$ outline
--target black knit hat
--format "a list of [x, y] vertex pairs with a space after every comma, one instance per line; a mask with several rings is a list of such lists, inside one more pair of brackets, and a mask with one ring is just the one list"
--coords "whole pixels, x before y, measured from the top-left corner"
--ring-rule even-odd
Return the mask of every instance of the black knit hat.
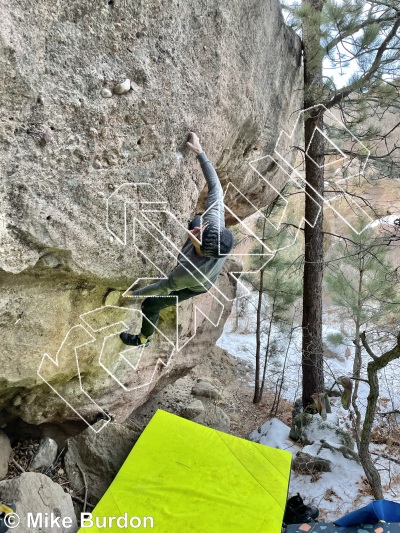
[[207, 226], [202, 235], [202, 243], [200, 247], [200, 250], [202, 254], [208, 257], [222, 258], [229, 254], [233, 246], [233, 236], [231, 231], [225, 227], [220, 233], [217, 226]]

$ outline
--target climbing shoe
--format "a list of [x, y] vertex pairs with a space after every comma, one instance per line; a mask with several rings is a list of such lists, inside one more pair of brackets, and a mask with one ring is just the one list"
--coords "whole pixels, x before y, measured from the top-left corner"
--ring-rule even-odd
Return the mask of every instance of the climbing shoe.
[[9, 527], [14, 528], [16, 523], [14, 518], [13, 515], [16, 510], [16, 506], [10, 503], [2, 504], [0, 502], [0, 533], [6, 533], [9, 529]]
[[135, 346], [138, 347], [142, 346], [146, 347], [150, 345], [151, 340], [149, 337], [145, 343], [141, 343], [140, 335], [135, 335], [124, 331], [124, 332], [120, 333], [120, 338], [124, 344], [131, 346]]
[[308, 523], [312, 522], [317, 519], [319, 515], [319, 511], [317, 507], [313, 506], [309, 506], [305, 505], [301, 497], [298, 492], [297, 496], [293, 496], [287, 501], [285, 513], [283, 522], [287, 525], [290, 524], [295, 524]]

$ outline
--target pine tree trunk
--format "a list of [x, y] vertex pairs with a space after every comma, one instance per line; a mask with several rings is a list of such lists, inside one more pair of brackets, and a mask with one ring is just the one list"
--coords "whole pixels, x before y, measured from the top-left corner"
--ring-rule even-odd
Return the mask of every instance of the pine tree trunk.
[[[356, 325], [356, 332], [354, 342], [355, 347], [355, 351], [353, 365], [353, 376], [360, 379], [362, 364], [361, 344], [360, 339], [360, 328], [358, 322]], [[354, 410], [355, 416], [354, 425], [355, 423], [355, 432], [357, 447], [359, 450], [359, 438], [361, 426], [361, 413], [358, 407], [358, 402], [357, 404], [358, 396], [359, 382], [356, 378], [351, 401]]]
[[[303, 318], [302, 322], [303, 332], [302, 357], [303, 385], [303, 407], [312, 403], [312, 393], [322, 393], [324, 389], [323, 364], [322, 324], [323, 254], [323, 228], [322, 203], [315, 194], [314, 190], [323, 195], [323, 169], [318, 168], [313, 162], [307, 161], [306, 166], [306, 192], [315, 199], [316, 203], [306, 196], [305, 216], [307, 220], [312, 221], [318, 218], [313, 227], [306, 223], [304, 232], [305, 244], [305, 258], [303, 288]], [[323, 152], [323, 137], [316, 131], [311, 142], [309, 153], [311, 157], [320, 159]], [[322, 116], [317, 119], [313, 118], [307, 119], [305, 127], [306, 139], [306, 147], [317, 124], [322, 122]], [[321, 213], [317, 215], [318, 204], [321, 208]]]
[[[305, 259], [303, 289], [303, 339], [302, 352], [303, 394], [302, 398], [304, 407], [312, 403], [311, 394], [316, 393], [322, 393], [324, 389], [322, 329], [322, 308], [323, 256], [323, 208], [322, 201], [318, 194], [322, 197], [324, 190], [324, 137], [316, 128], [323, 130], [323, 108], [317, 107], [306, 113], [305, 120], [305, 145], [307, 152], [305, 160], [306, 194], [305, 199], [305, 217], [313, 226], [306, 223], [304, 232], [305, 244]], [[304, 108], [308, 109], [319, 104], [318, 99], [319, 89], [322, 84], [322, 59], [319, 61], [320, 41], [320, 23], [318, 17], [306, 17], [303, 27], [305, 97]], [[311, 5], [312, 9], [317, 12], [322, 10], [323, 2], [319, 0], [303, 0], [304, 3]]]

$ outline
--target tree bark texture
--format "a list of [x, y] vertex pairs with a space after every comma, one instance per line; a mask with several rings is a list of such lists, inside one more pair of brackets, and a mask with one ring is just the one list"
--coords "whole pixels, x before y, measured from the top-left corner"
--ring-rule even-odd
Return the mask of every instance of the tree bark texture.
[[[305, 99], [304, 103], [305, 115], [305, 146], [306, 150], [305, 165], [306, 190], [305, 205], [305, 216], [306, 220], [304, 233], [305, 245], [305, 258], [303, 288], [303, 318], [302, 322], [303, 332], [302, 355], [303, 388], [302, 397], [304, 408], [312, 403], [312, 393], [323, 393], [324, 387], [323, 361], [322, 324], [322, 291], [324, 260], [323, 243], [323, 202], [322, 198], [324, 193], [324, 138], [322, 134], [323, 128], [323, 108], [318, 106], [317, 95], [322, 83], [322, 59], [319, 61], [320, 43], [320, 23], [318, 17], [308, 17], [303, 26], [304, 67]], [[304, 3], [310, 4], [315, 11], [322, 11], [323, 2], [319, 0], [303, 0]]]

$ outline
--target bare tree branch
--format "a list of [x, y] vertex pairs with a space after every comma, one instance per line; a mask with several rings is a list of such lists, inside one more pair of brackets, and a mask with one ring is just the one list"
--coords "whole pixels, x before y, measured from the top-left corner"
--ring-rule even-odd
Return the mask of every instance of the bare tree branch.
[[378, 361], [379, 357], [374, 354], [369, 345], [366, 339], [366, 333], [365, 331], [360, 334], [360, 336], [361, 340], [364, 347], [367, 352], [374, 361]]

